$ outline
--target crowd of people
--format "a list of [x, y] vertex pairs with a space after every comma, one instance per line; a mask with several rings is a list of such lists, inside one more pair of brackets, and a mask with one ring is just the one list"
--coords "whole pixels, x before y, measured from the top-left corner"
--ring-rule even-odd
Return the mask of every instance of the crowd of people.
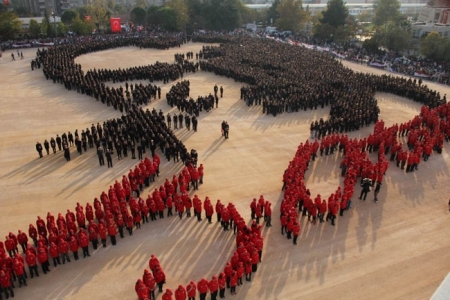
[[[377, 91], [387, 92], [412, 99], [433, 108], [447, 101], [438, 92], [431, 90], [420, 81], [386, 75], [382, 76], [359, 73], [353, 71], [343, 66], [341, 62], [326, 54], [269, 40], [247, 37], [236, 37], [228, 36], [225, 42], [218, 47], [210, 47], [202, 49], [210, 59], [200, 61], [201, 69], [248, 84], [241, 89], [241, 99], [245, 101], [247, 105], [261, 105], [263, 113], [275, 116], [287, 112], [296, 112], [302, 110], [309, 110], [331, 106], [330, 117], [323, 123], [333, 131], [344, 132], [360, 129], [359, 128], [378, 121], [379, 107], [374, 96]], [[215, 41], [214, 37], [209, 38], [205, 35], [200, 41]]]
[[[193, 160], [193, 150], [189, 152], [186, 147], [175, 135], [171, 128], [169, 119], [166, 124], [166, 118], [161, 110], [158, 113], [153, 107], [152, 111], [133, 106], [126, 115], [122, 115], [122, 117], [105, 121], [103, 124], [98, 123], [84, 130], [64, 133], [60, 136], [57, 133], [56, 138], [51, 137], [50, 141], [45, 140], [43, 145], [37, 141], [36, 148], [40, 158], [44, 156], [44, 150], [47, 155], [51, 153], [55, 154], [59, 151], [63, 151], [65, 158], [69, 161], [71, 157], [70, 147], [75, 146], [80, 155], [90, 149], [95, 149], [99, 159], [100, 166], [104, 165], [104, 156], [108, 161], [108, 167], [113, 167], [112, 156], [117, 153], [117, 161], [127, 157], [141, 159], [148, 149], [153, 157], [158, 147], [169, 161], [179, 162], [180, 160], [187, 165]], [[191, 119], [196, 132], [198, 122], [195, 116]]]
[[[117, 234], [121, 239], [125, 237], [124, 232], [127, 231], [129, 235], [133, 235], [133, 229], [140, 229], [142, 224], [155, 221], [159, 218], [164, 218], [164, 212], [167, 211], [167, 217], [173, 216], [172, 212], [173, 206], [181, 217], [186, 210], [186, 216], [190, 217], [190, 211], [193, 204], [188, 192], [191, 188], [198, 191], [198, 185], [203, 183], [204, 170], [202, 164], [197, 168], [191, 165], [184, 167], [178, 175], [174, 174], [171, 182], [167, 177], [164, 183], [150, 192], [145, 200], [141, 196], [145, 188], [149, 187], [152, 180], [151, 169], [158, 169], [157, 160], [146, 157], [127, 174], [123, 175], [121, 181], [117, 180], [109, 188], [107, 192], [103, 191], [99, 198], [95, 198], [92, 205], [89, 201], [84, 208], [78, 201], [74, 211], [68, 209], [66, 213], [59, 213], [56, 217], [48, 211], [46, 218], [37, 217], [35, 224], [30, 223], [28, 231], [19, 230], [17, 235], [10, 231], [4, 242], [0, 240], [0, 296], [5, 295], [7, 300], [10, 296], [14, 297], [15, 281], [21, 286], [26, 286], [28, 277], [32, 278], [41, 276], [37, 266], [41, 266], [42, 273], [47, 274], [50, 270], [50, 265], [56, 266], [72, 262], [69, 252], [74, 260], [79, 260], [79, 250], [82, 250], [83, 258], [90, 257], [90, 243], [93, 250], [97, 250], [101, 242], [102, 248], [107, 247], [108, 237], [112, 247], [117, 244]], [[201, 200], [197, 196], [195, 201], [200, 201], [200, 215], [202, 210]], [[194, 208], [198, 212], [198, 204], [194, 204]], [[24, 267], [28, 265], [28, 273]], [[23, 253], [19, 252], [19, 245]]]
[[[219, 199], [215, 206], [215, 210], [217, 218], [217, 223], [220, 223], [223, 230], [228, 231], [231, 227], [236, 235], [236, 248], [230, 260], [226, 264], [223, 271], [209, 280], [202, 278], [196, 282], [191, 280], [186, 286], [181, 284], [174, 290], [167, 288], [163, 293], [163, 284], [165, 284], [165, 276], [154, 271], [155, 266], [160, 266], [159, 262], [153, 254], [149, 261], [149, 270], [145, 268], [143, 277], [138, 279], [135, 286], [135, 290], [139, 300], [155, 300], [155, 292], [157, 284], [163, 300], [172, 300], [174, 295], [175, 300], [195, 299], [198, 294], [201, 300], [206, 300], [208, 292], [212, 300], [216, 300], [218, 295], [220, 299], [225, 298], [225, 293], [228, 288], [231, 295], [236, 295], [236, 287], [242, 285], [244, 276], [246, 281], [251, 282], [252, 274], [257, 271], [261, 259], [264, 242], [261, 232], [262, 226], [258, 224], [260, 219], [255, 219], [249, 227], [244, 219], [239, 213], [233, 203], [224, 206]], [[214, 209], [209, 198], [207, 196], [204, 203], [204, 211], [210, 225], [212, 222], [212, 216], [214, 213]], [[193, 201], [195, 207], [194, 212], [200, 220], [200, 216], [202, 212], [201, 200], [195, 195]], [[264, 214], [269, 214], [271, 204], [261, 194], [258, 204], [263, 203], [268, 209]], [[179, 214], [183, 214], [183, 207], [181, 204], [178, 210]], [[267, 226], [270, 224], [269, 217], [266, 218]], [[253, 219], [253, 203], [251, 206]], [[257, 209], [262, 211], [258, 205]]]
[[[300, 144], [294, 157], [290, 162], [283, 176], [283, 185], [284, 197], [280, 207], [281, 229], [282, 234], [287, 233], [287, 239], [293, 238], [293, 243], [296, 244], [300, 231], [299, 215], [308, 217], [312, 224], [316, 224], [317, 219], [321, 223], [331, 220], [331, 225], [335, 225], [336, 215], [342, 216], [346, 210], [350, 209], [355, 186], [358, 182], [362, 188], [358, 200], [365, 201], [369, 192], [373, 191], [373, 202], [378, 202], [378, 195], [382, 186], [384, 177], [389, 166], [389, 161], [396, 161], [396, 165], [407, 172], [412, 172], [419, 169], [419, 164], [423, 161], [427, 161], [433, 153], [441, 154], [445, 141], [450, 141], [450, 105], [446, 103], [434, 108], [423, 106], [419, 115], [407, 122], [386, 127], [383, 121], [376, 121], [373, 133], [366, 138], [356, 139], [351, 139], [345, 134], [335, 133], [323, 136], [320, 142], [316, 139], [312, 142], [308, 141]], [[305, 181], [305, 173], [308, 169], [310, 163], [320, 156], [334, 155], [335, 151], [344, 155], [340, 164], [341, 174], [344, 178], [344, 186], [342, 190], [340, 186], [327, 198], [319, 194], [314, 197], [306, 186]], [[368, 156], [372, 152], [377, 153], [378, 159], [376, 163], [372, 162]]]

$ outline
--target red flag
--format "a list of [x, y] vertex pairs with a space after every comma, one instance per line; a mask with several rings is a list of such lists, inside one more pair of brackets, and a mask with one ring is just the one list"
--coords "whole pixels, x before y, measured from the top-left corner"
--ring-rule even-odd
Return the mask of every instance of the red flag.
[[90, 20], [93, 18], [89, 15], [86, 15], [85, 18], [85, 20]]
[[9, 0], [3, 0], [5, 6], [9, 6]]
[[110, 18], [111, 31], [114, 32], [121, 32], [121, 19], [119, 18]]

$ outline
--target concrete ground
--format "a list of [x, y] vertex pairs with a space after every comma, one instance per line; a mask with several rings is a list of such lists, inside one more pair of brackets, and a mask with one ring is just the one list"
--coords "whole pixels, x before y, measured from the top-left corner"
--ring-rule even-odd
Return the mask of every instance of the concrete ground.
[[[326, 224], [312, 225], [301, 219], [302, 233], [297, 247], [280, 234], [278, 215], [282, 175], [298, 146], [308, 138], [310, 121], [328, 116], [328, 108], [273, 117], [262, 115], [260, 107], [247, 107], [239, 98], [240, 83], [208, 73], [201, 72], [184, 76], [191, 81], [191, 96], [212, 94], [214, 84], [224, 87], [224, 98], [219, 100], [219, 108], [200, 115], [198, 133], [179, 128], [175, 133], [191, 149], [196, 149], [205, 168], [205, 180], [197, 194], [203, 199], [207, 195], [214, 201], [233, 202], [247, 219], [250, 214], [249, 205], [253, 197], [263, 196], [274, 203], [273, 227], [264, 229], [265, 245], [261, 264], [251, 283], [237, 288], [235, 299], [428, 299], [450, 270], [450, 241], [445, 229], [450, 222], [447, 204], [449, 191], [449, 148], [446, 144], [442, 155], [433, 154], [429, 161], [421, 164], [418, 172], [406, 174], [390, 163], [377, 203], [353, 199], [354, 207], [337, 221], [336, 228]], [[84, 206], [98, 196], [138, 162], [129, 158], [114, 162], [114, 168], [100, 167], [93, 149], [79, 156], [72, 147], [72, 160], [66, 163], [61, 152], [39, 159], [34, 144], [67, 131], [81, 130], [110, 118], [119, 117], [120, 113], [86, 96], [65, 90], [63, 86], [47, 81], [40, 70], [31, 71], [29, 63], [37, 49], [24, 49], [24, 60], [10, 61], [10, 51], [6, 51], [0, 61], [1, 102], [0, 123], [3, 132], [0, 144], [0, 212], [0, 237], [20, 229], [27, 231], [28, 225], [49, 211], [54, 215], [74, 208], [78, 201]], [[218, 274], [231, 256], [234, 246], [234, 235], [220, 231], [218, 224], [197, 223], [193, 218], [180, 220], [174, 217], [143, 225], [133, 236], [118, 240], [117, 246], [91, 250], [91, 257], [53, 268], [50, 273], [28, 281], [28, 287], [16, 288], [16, 299], [136, 299], [134, 284], [146, 268], [151, 254], [157, 255], [165, 272], [169, 289]], [[93, 68], [122, 68], [162, 61], [172, 62], [174, 53], [197, 52], [202, 44], [188, 44], [180, 48], [163, 51], [149, 49], [121, 48], [80, 56], [77, 60], [85, 70]], [[339, 156], [321, 158], [312, 164], [307, 174], [307, 187], [315, 194], [328, 197], [340, 182]], [[381, 117], [388, 125], [409, 120], [419, 112], [419, 104], [388, 94], [378, 94]], [[181, 169], [181, 165], [163, 160], [158, 185]], [[162, 99], [148, 105], [166, 113], [174, 111]], [[226, 119], [230, 125], [230, 139], [224, 140], [220, 133], [220, 123]], [[345, 62], [347, 66], [358, 71], [380, 73], [385, 71]], [[351, 134], [352, 138], [366, 136], [373, 130], [372, 126]], [[450, 95], [448, 87], [428, 83], [433, 88]], [[164, 96], [174, 82], [167, 84], [160, 83]]]

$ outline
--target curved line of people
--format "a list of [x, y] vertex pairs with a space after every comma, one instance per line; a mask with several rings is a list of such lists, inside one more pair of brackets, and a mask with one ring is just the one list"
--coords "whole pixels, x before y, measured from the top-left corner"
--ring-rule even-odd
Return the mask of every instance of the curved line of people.
[[[441, 155], [445, 141], [450, 142], [450, 104], [446, 103], [434, 108], [422, 106], [420, 113], [411, 120], [407, 122], [386, 127], [382, 120], [375, 124], [373, 133], [366, 138], [356, 139], [349, 139], [347, 135], [336, 133], [324, 137], [319, 144], [317, 139], [313, 142], [307, 141], [299, 145], [296, 154], [283, 175], [283, 184], [284, 198], [280, 207], [281, 233], [287, 232], [287, 239], [293, 238], [293, 243], [297, 245], [297, 240], [301, 230], [298, 218], [299, 214], [307, 217], [315, 225], [318, 218], [320, 223], [331, 220], [331, 225], [335, 226], [335, 220], [338, 214], [342, 217], [345, 210], [350, 209], [355, 185], [360, 177], [361, 192], [358, 199], [365, 201], [368, 194], [373, 189], [374, 202], [378, 202], [378, 196], [390, 161], [396, 161], [397, 167], [406, 168], [406, 172], [417, 170], [421, 161], [427, 161], [433, 152]], [[343, 157], [340, 164], [341, 174], [344, 178], [344, 187], [342, 192], [340, 186], [329, 196], [327, 201], [319, 194], [313, 199], [305, 184], [304, 175], [308, 168], [311, 161], [315, 161], [318, 151], [323, 155], [333, 155], [335, 151], [343, 152]], [[377, 153], [378, 160], [375, 164], [368, 159], [368, 154], [373, 152]], [[386, 155], [390, 157], [388, 162]], [[406, 143], [401, 142], [406, 139]]]
[[[222, 272], [217, 276], [212, 276], [211, 281], [203, 278], [196, 283], [192, 280], [185, 286], [180, 284], [174, 292], [169, 288], [163, 291], [163, 286], [165, 283], [165, 275], [154, 271], [155, 266], [159, 266], [159, 260], [152, 254], [148, 264], [151, 271], [145, 269], [142, 279], [140, 278], [136, 281], [135, 290], [139, 300], [155, 300], [156, 285], [163, 300], [172, 300], [174, 295], [175, 300], [195, 299], [198, 293], [200, 300], [205, 300], [208, 293], [210, 294], [212, 300], [216, 300], [218, 295], [221, 299], [225, 298], [225, 292], [228, 288], [231, 295], [236, 295], [236, 287], [242, 285], [244, 275], [247, 282], [251, 281], [252, 274], [256, 272], [261, 261], [264, 239], [261, 234], [262, 226], [258, 224], [257, 220], [253, 220], [250, 226], [247, 225], [244, 219], [239, 213], [231, 202], [226, 206], [218, 199], [216, 205], [216, 209], [217, 223], [220, 223], [223, 230], [227, 231], [232, 228], [236, 238], [236, 248], [229, 262], [227, 262]], [[205, 202], [209, 208], [205, 208], [206, 216], [210, 224], [212, 221], [213, 209], [207, 196]], [[265, 203], [270, 203], [261, 195], [259, 200]], [[201, 211], [196, 210], [197, 216], [200, 220]], [[196, 194], [193, 199], [197, 198]]]
[[[152, 160], [146, 157], [134, 168], [130, 170], [127, 176], [123, 175], [120, 183], [117, 179], [109, 188], [108, 193], [103, 191], [100, 197], [94, 199], [93, 206], [88, 202], [85, 209], [79, 202], [75, 208], [75, 213], [68, 209], [66, 214], [59, 213], [57, 217], [48, 212], [46, 218], [37, 217], [36, 226], [29, 224], [28, 235], [25, 231], [19, 230], [17, 235], [10, 231], [4, 242], [0, 241], [0, 297], [3, 292], [8, 300], [10, 295], [14, 297], [14, 282], [18, 281], [19, 287], [27, 285], [28, 274], [24, 268], [27, 264], [30, 278], [39, 277], [39, 264], [44, 274], [50, 271], [50, 261], [55, 267], [72, 261], [68, 252], [72, 252], [73, 260], [78, 260], [80, 247], [85, 258], [90, 256], [89, 247], [90, 242], [95, 251], [99, 247], [99, 237], [102, 247], [106, 247], [108, 237], [113, 247], [117, 242], [116, 236], [124, 237], [124, 229], [132, 236], [134, 228], [140, 229], [141, 225], [149, 222], [149, 214], [151, 221], [155, 221], [157, 213], [160, 218], [164, 218], [164, 209], [168, 216], [172, 215], [172, 207], [182, 199], [186, 201], [186, 210], [191, 211], [188, 206], [191, 202], [188, 192], [191, 186], [196, 191], [203, 182], [204, 170], [202, 164], [197, 168], [190, 164], [184, 167], [178, 176], [174, 174], [171, 182], [167, 178], [162, 186], [155, 188], [145, 201], [141, 196], [144, 187], [149, 187], [154, 180], [154, 174], [150, 174], [153, 168], [159, 176], [159, 159], [156, 154]], [[18, 245], [21, 246], [24, 256], [19, 253]], [[196, 211], [202, 207], [200, 201], [200, 208], [194, 203]], [[34, 244], [28, 244], [31, 238]]]
[[[440, 93], [430, 89], [425, 85], [414, 80], [388, 75], [376, 75], [355, 72], [345, 66], [338, 60], [328, 55], [319, 52], [272, 41], [248, 37], [229, 37], [219, 46], [206, 49], [209, 59], [200, 61], [201, 69], [221, 76], [225, 76], [247, 84], [241, 88], [241, 98], [249, 105], [262, 105], [262, 113], [275, 115], [279, 114], [317, 109], [330, 106], [330, 117], [324, 123], [321, 131], [333, 132], [337, 131], [342, 133], [355, 130], [376, 122], [380, 111], [375, 97], [375, 92], [386, 92], [408, 98], [434, 108], [447, 101], [445, 97], [441, 97]], [[210, 35], [206, 37], [192, 39], [196, 41], [214, 41], [216, 37]]]

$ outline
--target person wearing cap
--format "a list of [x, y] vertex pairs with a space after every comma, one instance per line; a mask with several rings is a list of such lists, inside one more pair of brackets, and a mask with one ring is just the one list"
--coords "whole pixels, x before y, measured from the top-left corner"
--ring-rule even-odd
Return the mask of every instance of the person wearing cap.
[[34, 273], [38, 278], [39, 276], [36, 259], [36, 255], [29, 250], [27, 250], [25, 259], [28, 266], [31, 277], [32, 278], [34, 277]]
[[189, 300], [195, 300], [196, 294], [196, 289], [197, 291], [196, 284], [192, 281], [190, 281], [186, 288], [188, 299]]

